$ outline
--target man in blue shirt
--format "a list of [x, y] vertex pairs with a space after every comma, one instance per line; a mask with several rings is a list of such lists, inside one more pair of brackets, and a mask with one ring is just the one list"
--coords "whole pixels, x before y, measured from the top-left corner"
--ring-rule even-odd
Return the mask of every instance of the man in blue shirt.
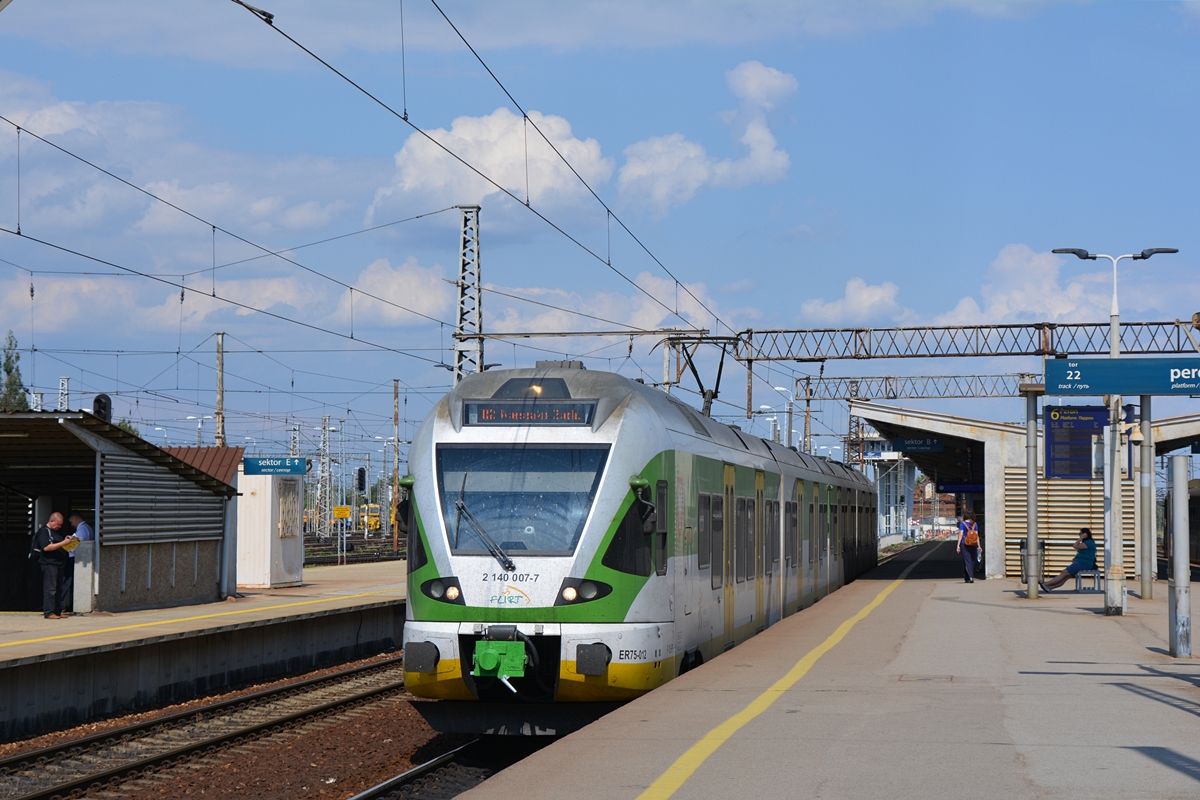
[[1078, 552], [1071, 564], [1058, 575], [1049, 581], [1038, 583], [1042, 590], [1046, 592], [1061, 586], [1072, 577], [1084, 570], [1095, 570], [1097, 549], [1089, 528], [1083, 527], [1080, 531], [1078, 538], [1072, 545]]

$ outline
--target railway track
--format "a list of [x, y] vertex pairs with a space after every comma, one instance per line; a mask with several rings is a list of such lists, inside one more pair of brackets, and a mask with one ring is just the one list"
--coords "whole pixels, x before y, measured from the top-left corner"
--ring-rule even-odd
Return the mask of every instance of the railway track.
[[283, 686], [136, 724], [0, 760], [0, 798], [7, 800], [46, 800], [92, 789], [226, 745], [245, 741], [277, 729], [322, 716], [403, 690], [403, 659], [395, 658]]
[[553, 737], [488, 737], [470, 742], [354, 796], [349, 800], [448, 800], [476, 787], [496, 773], [530, 755], [553, 741]]

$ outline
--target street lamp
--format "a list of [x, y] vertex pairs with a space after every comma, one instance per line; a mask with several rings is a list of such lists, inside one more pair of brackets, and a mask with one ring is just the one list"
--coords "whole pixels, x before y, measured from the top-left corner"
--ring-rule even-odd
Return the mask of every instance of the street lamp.
[[214, 418], [210, 415], [200, 416], [194, 416], [190, 415], [185, 418], [191, 420], [197, 420], [198, 423], [197, 428], [197, 446], [202, 446], [202, 429], [204, 421]]
[[818, 451], [823, 451], [828, 450], [830, 453], [830, 458], [832, 458], [832, 451], [836, 450], [841, 451], [843, 447], [836, 445], [832, 446], [819, 446]]
[[771, 424], [771, 440], [779, 442], [779, 435], [778, 412], [773, 406], [767, 405], [760, 405], [759, 409], [760, 413], [775, 412], [770, 416]]
[[[1120, 446], [1122, 414], [1121, 395], [1109, 395], [1110, 410], [1108, 476], [1109, 500], [1105, 534], [1106, 556], [1105, 615], [1123, 615], [1125, 611], [1125, 572], [1123, 564], [1123, 551]], [[1113, 289], [1110, 313], [1110, 359], [1119, 359], [1120, 343], [1117, 266], [1122, 259], [1145, 260], [1157, 254], [1171, 254], [1179, 252], [1177, 248], [1157, 248], [1147, 249], [1135, 254], [1126, 254], [1115, 257], [1106, 254], [1092, 253], [1082, 248], [1062, 248], [1051, 251], [1056, 254], [1074, 255], [1083, 260], [1109, 259], [1113, 270]], [[1142, 569], [1144, 585], [1149, 582], [1144, 560]], [[1143, 395], [1143, 415], [1149, 407]]]
[[785, 388], [781, 387], [773, 387], [775, 391], [782, 393], [788, 399], [787, 412], [787, 445], [790, 449], [793, 445], [793, 422], [794, 394]]
[[257, 441], [254, 437], [246, 436], [243, 440], [252, 442], [253, 447], [256, 448], [257, 446]]
[[162, 427], [155, 427], [154, 430], [163, 432], [163, 447], [164, 449], [168, 446], [167, 435], [167, 429]]

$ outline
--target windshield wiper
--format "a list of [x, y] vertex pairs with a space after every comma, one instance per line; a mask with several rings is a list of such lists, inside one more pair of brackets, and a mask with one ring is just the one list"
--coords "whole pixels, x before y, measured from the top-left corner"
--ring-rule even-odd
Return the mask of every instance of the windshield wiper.
[[469, 470], [464, 470], [463, 480], [460, 489], [460, 497], [455, 503], [456, 512], [455, 537], [455, 546], [457, 550], [459, 543], [459, 532], [461, 521], [465, 518], [470, 526], [475, 529], [484, 542], [490, 552], [507, 572], [516, 572], [515, 563], [488, 533], [481, 523], [467, 508], [464, 501], [466, 484]]
[[489, 551], [507, 572], [516, 572], [516, 565], [509, 556], [495, 541], [488, 533], [482, 524], [469, 510], [461, 498], [455, 502], [460, 520], [465, 518], [468, 523], [479, 535], [483, 540]]

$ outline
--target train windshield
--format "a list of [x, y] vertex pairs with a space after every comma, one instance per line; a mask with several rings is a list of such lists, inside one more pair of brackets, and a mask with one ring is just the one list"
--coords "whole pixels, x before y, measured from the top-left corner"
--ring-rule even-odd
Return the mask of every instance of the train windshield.
[[456, 555], [494, 554], [487, 537], [514, 560], [524, 556], [557, 556], [574, 554], [607, 461], [609, 446], [462, 446], [442, 445], [437, 448], [438, 488], [451, 551]]

